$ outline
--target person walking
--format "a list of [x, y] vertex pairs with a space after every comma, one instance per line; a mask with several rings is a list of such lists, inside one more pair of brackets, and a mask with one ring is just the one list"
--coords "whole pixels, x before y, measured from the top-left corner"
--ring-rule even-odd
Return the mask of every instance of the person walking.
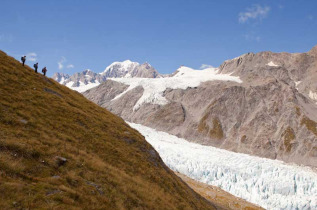
[[35, 73], [37, 73], [38, 65], [38, 63], [34, 64]]
[[47, 70], [45, 66], [42, 70], [43, 75], [46, 76], [46, 75]]
[[26, 60], [26, 56], [22, 56], [24, 57], [21, 57], [21, 60], [24, 67], [24, 65]]

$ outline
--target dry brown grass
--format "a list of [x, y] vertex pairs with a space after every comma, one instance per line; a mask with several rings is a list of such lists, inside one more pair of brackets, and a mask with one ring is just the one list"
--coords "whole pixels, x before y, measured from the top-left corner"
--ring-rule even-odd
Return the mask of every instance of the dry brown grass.
[[213, 118], [213, 127], [214, 128], [210, 129], [209, 134], [210, 137], [220, 140], [221, 139], [225, 136], [224, 135], [223, 131], [222, 126], [218, 118]]
[[246, 143], [247, 139], [247, 136], [245, 135], [243, 135], [240, 140], [241, 143]]
[[301, 115], [301, 112], [299, 107], [297, 106], [295, 106], [296, 114], [298, 117]]
[[314, 121], [305, 116], [304, 116], [301, 121], [301, 125], [305, 125], [308, 130], [315, 134], [316, 137], [317, 135], [317, 123]]
[[283, 139], [284, 148], [286, 152], [290, 152], [292, 148], [292, 142], [296, 137], [294, 131], [291, 127], [287, 127], [287, 129], [283, 132], [282, 136], [284, 140]]
[[[52, 80], [35, 73], [31, 68], [22, 66], [19, 62], [0, 51], [0, 183], [0, 209], [8, 209], [12, 208], [21, 209], [123, 209], [214, 209], [211, 204], [194, 192], [165, 166], [159, 156], [138, 132], [131, 128], [120, 118], [87, 100], [80, 94], [70, 90]], [[67, 159], [66, 165], [58, 166], [56, 162], [57, 155]]]
[[205, 134], [208, 134], [209, 137], [213, 139], [219, 140], [223, 139], [224, 135], [223, 131], [222, 126], [218, 118], [213, 118], [212, 120], [212, 124], [213, 124], [212, 128], [210, 128], [207, 122], [207, 120], [209, 117], [209, 115], [207, 114], [203, 116], [203, 117], [200, 121], [198, 125], [198, 131]]
[[199, 124], [198, 127], [198, 131], [204, 133], [208, 133], [209, 129], [209, 126], [208, 126], [206, 121], [208, 117], [208, 114], [207, 114], [205, 115], [204, 115], [202, 119], [201, 119]]

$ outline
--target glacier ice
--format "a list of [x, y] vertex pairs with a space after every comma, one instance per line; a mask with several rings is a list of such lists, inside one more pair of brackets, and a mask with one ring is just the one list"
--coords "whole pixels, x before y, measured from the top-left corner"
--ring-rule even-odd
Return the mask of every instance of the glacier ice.
[[138, 130], [155, 149], [157, 150], [165, 164], [173, 170], [186, 175], [191, 178], [204, 183], [217, 186], [230, 193], [236, 196], [267, 209], [317, 209], [317, 172], [308, 167], [300, 166], [292, 164], [287, 164], [281, 161], [251, 156], [246, 154], [236, 153], [216, 148], [209, 146], [205, 146], [189, 142], [184, 139], [137, 124], [129, 123], [130, 126]]
[[202, 82], [218, 80], [219, 81], [230, 81], [239, 83], [243, 83], [238, 76], [232, 76], [229, 74], [219, 74], [217, 68], [209, 68], [202, 70], [195, 70], [188, 67], [182, 66], [177, 70], [176, 74], [170, 77], [158, 78], [108, 78], [110, 79], [130, 86], [124, 91], [111, 100], [116, 100], [131, 90], [138, 86], [142, 86], [144, 90], [143, 94], [139, 100], [138, 100], [133, 109], [134, 111], [138, 109], [142, 104], [146, 103], [150, 103], [155, 104], [164, 105], [168, 103], [167, 99], [163, 96], [163, 92], [168, 88], [175, 89], [186, 89], [190, 87], [198, 87]]

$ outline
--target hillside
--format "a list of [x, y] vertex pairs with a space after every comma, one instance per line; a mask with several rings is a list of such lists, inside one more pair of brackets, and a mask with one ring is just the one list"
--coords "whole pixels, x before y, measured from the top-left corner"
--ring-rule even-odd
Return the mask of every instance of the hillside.
[[142, 135], [130, 127], [120, 118], [87, 100], [80, 94], [65, 87], [52, 80], [35, 73], [31, 68], [22, 66], [19, 62], [0, 51], [0, 180], [0, 209], [8, 209], [12, 208], [23, 209], [39, 208], [44, 209], [136, 209], [215, 209], [211, 203], [199, 196], [165, 166], [158, 154], [144, 139]]
[[191, 141], [224, 149], [242, 153], [317, 167], [317, 82], [317, 46], [305, 53], [276, 53], [270, 52], [248, 53], [233, 59], [225, 61], [219, 68], [213, 68], [202, 70], [196, 70], [183, 66], [169, 77], [156, 79], [146, 78], [116, 78], [110, 79], [98, 86], [83, 93], [90, 100], [118, 115], [127, 121], [140, 124], [184, 138]]
[[230, 209], [257, 210], [262, 210], [265, 209], [255, 205], [248, 202], [243, 199], [234, 196], [218, 187], [202, 183], [188, 177], [182, 174], [178, 173], [176, 174], [183, 180], [193, 189], [201, 195], [207, 199], [215, 203], [225, 209]]

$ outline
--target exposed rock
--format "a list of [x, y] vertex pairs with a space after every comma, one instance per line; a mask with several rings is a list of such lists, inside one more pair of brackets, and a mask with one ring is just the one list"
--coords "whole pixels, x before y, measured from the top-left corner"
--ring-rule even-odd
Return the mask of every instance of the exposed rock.
[[62, 192], [61, 190], [57, 189], [49, 191], [46, 193], [46, 196], [48, 196], [56, 194]]
[[[89, 99], [94, 102], [101, 106], [106, 106], [109, 102], [112, 99], [116, 96], [124, 91], [128, 88], [128, 86], [112, 80], [108, 80], [107, 82], [97, 87], [86, 91], [87, 96], [89, 96]], [[102, 94], [94, 94], [97, 93], [97, 92]]]
[[93, 186], [98, 192], [100, 195], [103, 195], [104, 193], [101, 187], [93, 182], [87, 181], [87, 183], [86, 181], [87, 185]]
[[55, 160], [56, 158], [56, 163], [58, 167], [65, 165], [67, 161], [67, 159], [63, 157], [57, 156], [56, 156]]
[[20, 122], [24, 124], [27, 124], [28, 122], [28, 121], [24, 119], [20, 119]]
[[55, 95], [59, 97], [62, 97], [61, 94], [57, 93], [57, 92], [45, 87], [44, 90], [45, 91], [51, 94]]

